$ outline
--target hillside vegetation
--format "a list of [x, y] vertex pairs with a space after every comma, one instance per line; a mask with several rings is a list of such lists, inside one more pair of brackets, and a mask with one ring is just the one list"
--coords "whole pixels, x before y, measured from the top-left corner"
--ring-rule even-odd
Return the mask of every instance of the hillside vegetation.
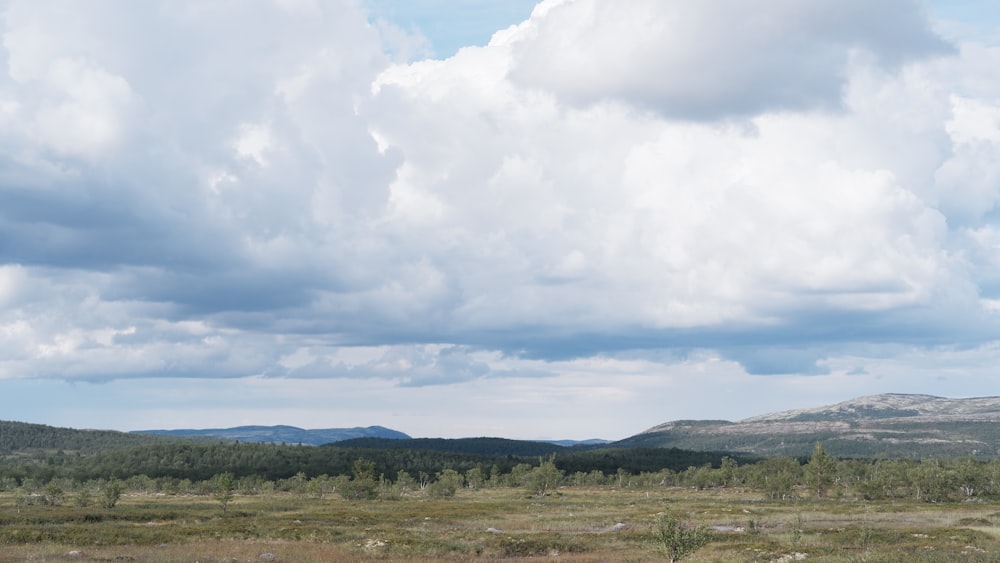
[[8, 455], [18, 452], [45, 450], [60, 450], [85, 454], [90, 454], [118, 450], [161, 442], [162, 438], [155, 436], [134, 435], [121, 432], [104, 430], [82, 430], [54, 427], [46, 425], [7, 421], [0, 421], [0, 456]]

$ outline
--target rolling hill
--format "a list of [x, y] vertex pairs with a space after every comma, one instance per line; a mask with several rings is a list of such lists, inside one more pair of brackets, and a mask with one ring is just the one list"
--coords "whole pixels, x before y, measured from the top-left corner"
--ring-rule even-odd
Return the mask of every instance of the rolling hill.
[[618, 447], [670, 447], [707, 451], [722, 451], [763, 456], [785, 455], [808, 456], [817, 442], [821, 442], [829, 454], [844, 457], [892, 457], [973, 456], [994, 457], [1000, 454], [1000, 397], [953, 399], [925, 395], [884, 394], [858, 398], [819, 408], [786, 411], [752, 417], [736, 422], [721, 420], [679, 420], [661, 424], [629, 438], [613, 443]]
[[85, 454], [123, 449], [156, 443], [163, 439], [155, 436], [136, 435], [110, 430], [82, 430], [54, 427], [46, 425], [9, 421], [0, 421], [0, 455], [8, 455], [16, 452], [54, 450], [60, 450]]
[[279, 443], [309, 445], [320, 445], [360, 438], [411, 439], [408, 435], [398, 431], [379, 426], [321, 429], [308, 430], [292, 426], [244, 426], [220, 429], [197, 429], [151, 430], [137, 431], [136, 434], [152, 434], [179, 437], [217, 437], [221, 439], [246, 442]]
[[333, 444], [359, 448], [424, 450], [500, 455], [544, 456], [558, 451], [561, 457], [574, 452], [621, 450], [629, 448], [671, 448], [700, 452], [722, 452], [753, 457], [778, 456], [808, 456], [818, 441], [830, 455], [842, 457], [954, 457], [959, 456], [1000, 457], [1000, 397], [952, 399], [925, 395], [885, 394], [858, 398], [819, 408], [793, 410], [761, 415], [734, 422], [725, 420], [677, 420], [661, 424], [626, 439], [605, 444], [578, 445], [566, 449], [561, 444], [491, 438], [465, 439], [414, 439], [401, 432], [378, 426], [351, 428], [307, 430], [291, 426], [246, 426], [222, 429], [152, 430], [131, 433], [93, 430], [78, 430], [25, 423], [0, 421], [0, 456], [21, 452], [56, 450], [89, 454], [155, 444], [158, 440], [195, 438], [297, 445]]

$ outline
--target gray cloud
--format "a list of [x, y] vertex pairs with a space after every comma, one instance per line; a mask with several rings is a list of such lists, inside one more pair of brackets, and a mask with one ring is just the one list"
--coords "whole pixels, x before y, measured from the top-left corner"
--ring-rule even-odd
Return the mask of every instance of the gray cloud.
[[803, 3], [780, 0], [753, 3], [725, 0], [691, 3], [631, 2], [626, 6], [592, 0], [549, 2], [547, 10], [537, 12], [532, 25], [513, 46], [515, 57], [510, 77], [520, 85], [545, 89], [572, 103], [625, 102], [669, 117], [700, 120], [752, 115], [766, 111], [829, 109], [841, 107], [841, 97], [855, 59], [869, 57], [890, 69], [929, 55], [949, 53], [949, 46], [931, 32], [918, 3], [910, 0], [894, 0], [889, 2], [833, 1]]

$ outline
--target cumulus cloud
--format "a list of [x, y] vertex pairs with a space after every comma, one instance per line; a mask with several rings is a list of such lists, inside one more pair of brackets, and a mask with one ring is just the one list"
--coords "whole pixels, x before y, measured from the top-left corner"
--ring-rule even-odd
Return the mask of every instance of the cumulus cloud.
[[[489, 48], [464, 50], [453, 58], [392, 67], [376, 80], [373, 119], [381, 144], [398, 149], [406, 161], [392, 187], [393, 217], [427, 242], [419, 251], [469, 296], [450, 320], [477, 329], [501, 323], [521, 331], [506, 346], [541, 354], [712, 343], [756, 373], [819, 373], [818, 360], [845, 342], [899, 338], [943, 339], [958, 324], [943, 312], [949, 308], [977, 328], [993, 326], [981, 304], [954, 226], [963, 201], [989, 210], [995, 186], [966, 163], [948, 164], [964, 155], [953, 83], [968, 79], [969, 56], [957, 56], [932, 33], [915, 3], [881, 5], [898, 17], [886, 19], [861, 4], [810, 6], [776, 5], [730, 41], [711, 25], [727, 30], [742, 18], [719, 18], [721, 2], [682, 7], [640, 2], [606, 7], [582, 0], [540, 4], [531, 20], [496, 35]], [[666, 90], [656, 66], [681, 56], [716, 81], [684, 97]], [[668, 21], [703, 38], [671, 50], [669, 34], [620, 33], [619, 23]], [[742, 82], [730, 72], [742, 57], [766, 67]], [[764, 330], [772, 346], [751, 352], [738, 343]], [[675, 117], [713, 118], [744, 114], [743, 121], [718, 123], [676, 122]], [[953, 168], [967, 196], [941, 182]], [[938, 325], [916, 336], [908, 329], [914, 322]], [[821, 33], [814, 29], [824, 19], [840, 23]], [[839, 112], [796, 111], [825, 106], [838, 106]], [[632, 110], [635, 106], [656, 110], [663, 118]], [[433, 115], [452, 116], [445, 123], [434, 122]], [[768, 88], [795, 96], [786, 100]]]
[[[509, 318], [524, 325], [626, 329], [634, 325], [658, 328], [717, 326], [727, 323], [773, 324], [798, 308], [867, 311], [926, 305], [951, 276], [947, 228], [941, 213], [912, 192], [905, 170], [894, 170], [895, 147], [856, 147], [852, 138], [874, 126], [910, 127], [904, 120], [886, 123], [878, 108], [852, 107], [849, 115], [763, 114], [746, 126], [707, 126], [649, 119], [619, 106], [562, 107], [553, 96], [518, 87], [504, 71], [520, 57], [516, 41], [461, 53], [448, 61], [420, 63], [389, 69], [376, 81], [377, 132], [385, 144], [399, 149], [407, 162], [392, 188], [396, 216], [410, 228], [425, 233], [422, 251], [477, 299], [466, 301], [455, 320], [473, 325]], [[900, 75], [879, 73], [880, 83], [856, 87], [918, 89]], [[425, 115], [446, 113], [466, 117], [430, 129]], [[939, 141], [942, 131], [921, 132], [929, 145]], [[490, 280], [476, 275], [491, 270]]]
[[518, 389], [608, 377], [634, 377], [636, 366], [669, 379], [784, 373], [808, 375], [878, 374], [884, 350], [990, 350], [1000, 311], [1000, 233], [993, 225], [1000, 188], [1000, 83], [992, 78], [1000, 49], [972, 41], [948, 47], [914, 2], [704, 2], [700, 3], [544, 1], [527, 21], [497, 33], [489, 44], [434, 61], [387, 55], [396, 39], [356, 2], [99, 2], [89, 5], [13, 0], [0, 21], [0, 305], [0, 378], [53, 377], [93, 380], [172, 377], [371, 381], [380, 388], [486, 384], [502, 378]]
[[684, 3], [637, 0], [624, 4], [585, 0], [549, 0], [538, 7], [516, 36], [511, 78], [520, 85], [550, 91], [570, 103], [624, 102], [671, 117], [699, 119], [752, 115], [765, 111], [837, 108], [852, 65], [866, 57], [890, 69], [925, 55], [948, 52], [948, 46], [931, 32], [915, 1], [902, 0], [874, 3], [861, 1], [824, 1], [805, 4], [783, 0], [751, 3], [727, 0]]
[[942, 212], [959, 224], [979, 221], [996, 206], [1000, 181], [1000, 166], [995, 157], [1000, 151], [1000, 107], [984, 101], [956, 96], [952, 97], [952, 118], [946, 123], [946, 129], [953, 142], [953, 155], [939, 167], [934, 176], [937, 200]]

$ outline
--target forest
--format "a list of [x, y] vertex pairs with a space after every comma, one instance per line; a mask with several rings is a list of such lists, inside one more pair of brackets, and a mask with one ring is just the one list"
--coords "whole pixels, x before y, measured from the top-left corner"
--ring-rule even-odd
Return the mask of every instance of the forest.
[[[817, 442], [810, 456], [757, 458], [665, 448], [576, 448], [494, 439], [353, 441], [322, 446], [308, 446], [142, 437], [40, 428], [37, 434], [17, 424], [18, 433], [7, 433], [5, 422], [0, 427], [5, 453], [0, 459], [0, 545], [17, 560], [89, 556], [93, 561], [112, 558], [232, 561], [280, 551], [288, 561], [345, 559], [392, 560], [501, 560], [540, 556], [570, 560], [671, 559], [773, 561], [807, 552], [832, 561], [951, 560], [989, 561], [1000, 552], [1000, 510], [1000, 459], [954, 458], [900, 459], [835, 459]], [[73, 449], [72, 432], [85, 432], [84, 447]], [[845, 551], [844, 545], [861, 545], [864, 552]]]
[[[544, 472], [549, 489], [562, 486], [678, 486], [699, 489], [734, 487], [756, 491], [768, 499], [792, 498], [806, 490], [810, 496], [865, 499], [906, 498], [935, 502], [1000, 498], [1000, 460], [968, 457], [915, 459], [837, 459], [827, 454], [819, 442], [810, 458], [777, 457], [759, 458], [667, 448], [570, 448], [544, 443], [486, 438], [454, 440], [395, 440], [364, 438], [317, 447], [292, 445], [161, 438], [100, 431], [81, 431], [2, 422], [0, 440], [0, 490], [22, 490], [32, 498], [53, 482], [61, 492], [95, 490], [113, 479], [126, 491], [168, 493], [199, 493], [212, 488], [220, 475], [229, 475], [237, 491], [250, 495], [264, 487], [274, 490], [290, 490], [313, 486], [329, 492], [343, 492], [344, 484], [367, 480], [363, 485], [377, 497], [405, 493], [416, 480], [420, 491], [444, 479], [457, 488], [522, 487]], [[362, 480], [358, 473], [359, 462], [367, 468]]]

